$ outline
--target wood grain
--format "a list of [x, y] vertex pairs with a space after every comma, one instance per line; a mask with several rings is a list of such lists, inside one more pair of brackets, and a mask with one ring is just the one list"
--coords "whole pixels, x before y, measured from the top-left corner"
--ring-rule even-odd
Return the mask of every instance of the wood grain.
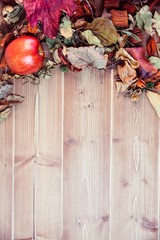
[[75, 239], [80, 240], [89, 240], [87, 239], [98, 240], [109, 239], [109, 200], [109, 165], [110, 167], [109, 154], [110, 147], [109, 140], [109, 132], [110, 120], [109, 116], [110, 108], [109, 100], [110, 96], [110, 74], [106, 74], [102, 71], [91, 70], [87, 69], [78, 74], [72, 73], [65, 75], [64, 110], [64, 205], [64, 221], [63, 240], [71, 240]]
[[16, 85], [16, 90], [15, 88], [16, 93], [20, 93], [26, 97], [24, 101], [20, 106], [16, 106], [16, 110], [15, 117], [16, 118], [15, 125], [15, 184], [15, 188], [14, 197], [15, 202], [14, 225], [14, 238], [18, 240], [19, 239], [33, 239], [34, 235], [34, 218], [33, 214], [34, 210], [34, 174], [35, 154], [34, 131], [35, 126], [34, 122], [35, 110], [35, 100], [38, 86], [36, 86], [30, 83], [23, 84], [22, 80], [17, 80]]
[[36, 147], [36, 156], [35, 163], [36, 161], [35, 172], [35, 239], [51, 239], [60, 240], [62, 235], [62, 210], [63, 212], [62, 203], [62, 196], [63, 158], [63, 90], [63, 74], [58, 68], [53, 71], [52, 78], [48, 80], [43, 80], [39, 86], [35, 109], [36, 117], [35, 131]]
[[14, 119], [14, 114], [12, 111], [12, 113], [8, 119], [0, 123], [0, 135], [1, 133], [0, 142], [0, 239], [3, 240], [7, 240], [12, 239], [13, 235], [13, 229], [14, 225], [12, 224], [14, 209], [13, 203], [14, 189], [13, 183], [14, 181], [14, 176], [13, 172], [14, 166]]
[[120, 239], [129, 240], [127, 239], [136, 240], [142, 239], [140, 240], [158, 239], [158, 191], [158, 150], [157, 152], [158, 147], [159, 137], [157, 129], [159, 119], [158, 119], [149, 103], [144, 95], [138, 103], [131, 103], [129, 99], [124, 99], [123, 95], [118, 95], [115, 90], [113, 99], [111, 99], [113, 112], [112, 118], [113, 122], [112, 133], [112, 163], [110, 171], [112, 181], [111, 184], [111, 234], [110, 239], [117, 240], [117, 233]]

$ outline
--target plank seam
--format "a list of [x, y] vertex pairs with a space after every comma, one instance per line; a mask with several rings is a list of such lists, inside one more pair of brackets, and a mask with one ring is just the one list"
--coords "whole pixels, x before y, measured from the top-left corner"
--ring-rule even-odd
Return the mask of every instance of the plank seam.
[[61, 158], [62, 156], [61, 165], [61, 238], [63, 238], [63, 210], [64, 210], [63, 207], [64, 202], [63, 201], [63, 197], [64, 187], [63, 183], [64, 177], [64, 72], [62, 72], [62, 102], [61, 106], [62, 106], [61, 112], [62, 110], [61, 125], [62, 130], [61, 134], [62, 138], [61, 139]]
[[111, 224], [112, 208], [111, 204], [112, 196], [111, 198], [112, 194], [112, 173], [111, 175], [112, 171], [112, 160], [113, 156], [112, 147], [113, 143], [112, 145], [113, 133], [113, 96], [114, 92], [113, 94], [114, 88], [114, 72], [115, 71], [111, 70], [111, 96], [110, 113], [110, 156], [109, 154], [110, 160], [110, 173], [109, 182], [110, 180], [109, 187], [110, 187], [109, 194], [110, 194], [109, 198], [110, 204], [109, 202], [110, 208], [109, 212], [110, 211], [109, 215], [110, 213], [110, 217], [109, 234], [109, 240], [113, 239], [111, 237]]

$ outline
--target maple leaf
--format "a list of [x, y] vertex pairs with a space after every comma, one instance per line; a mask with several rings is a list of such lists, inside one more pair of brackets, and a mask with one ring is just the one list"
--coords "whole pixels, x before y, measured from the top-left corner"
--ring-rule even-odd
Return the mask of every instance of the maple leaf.
[[42, 23], [43, 33], [47, 36], [51, 38], [55, 37], [57, 33], [59, 27], [59, 23], [62, 11], [66, 12], [69, 16], [72, 16], [73, 12], [76, 10], [76, 6], [74, 2], [74, 0], [49, 0], [51, 1], [45, 0], [34, 0], [36, 1], [28, 0], [24, 0], [24, 6], [26, 13], [26, 15], [27, 19], [31, 25], [31, 26], [35, 26], [36, 25], [40, 22]]

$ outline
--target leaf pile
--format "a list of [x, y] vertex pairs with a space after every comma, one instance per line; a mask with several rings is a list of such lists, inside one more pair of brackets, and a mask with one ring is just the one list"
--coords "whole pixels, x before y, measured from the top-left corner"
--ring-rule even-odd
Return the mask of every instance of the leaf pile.
[[[60, 66], [61, 70], [65, 72], [70, 70], [78, 72], [85, 68], [94, 67], [94, 68], [107, 70], [111, 68], [116, 68], [117, 72], [116, 83], [117, 91], [124, 94], [125, 97], [129, 97], [134, 102], [138, 101], [141, 95], [145, 93], [160, 118], [159, 110], [160, 108], [160, 19], [160, 3], [156, 0], [141, 1], [127, 0], [120, 1], [116, 0], [111, 4], [110, 0], [105, 0], [104, 10], [96, 18], [98, 11], [90, 0], [54, 0], [49, 1], [45, 0], [37, 0], [33, 1], [29, 0], [16, 0], [15, 2], [7, 0], [3, 0], [0, 4], [1, 17], [0, 28], [0, 81], [2, 82], [0, 96], [0, 100], [2, 104], [2, 118], [4, 118], [9, 114], [9, 110], [12, 105], [23, 100], [20, 96], [10, 95], [11, 86], [3, 79], [9, 78], [13, 83], [13, 79], [18, 78], [24, 79], [25, 83], [29, 81], [35, 84], [39, 83], [40, 78], [49, 78], [51, 75], [51, 69], [58, 65]], [[37, 37], [43, 48], [45, 55], [45, 60], [42, 69], [34, 74], [24, 75], [20, 76], [11, 72], [6, 63], [4, 57], [5, 48], [12, 40], [23, 35], [31, 35]], [[13, 10], [4, 17], [2, 13], [4, 6], [12, 4]]]

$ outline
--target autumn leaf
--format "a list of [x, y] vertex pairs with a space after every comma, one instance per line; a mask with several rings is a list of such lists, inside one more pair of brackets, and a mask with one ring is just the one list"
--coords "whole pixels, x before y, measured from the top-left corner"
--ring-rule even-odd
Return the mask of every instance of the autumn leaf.
[[150, 38], [147, 44], [147, 52], [149, 56], [153, 56], [156, 51], [157, 45], [156, 47], [156, 43], [153, 37], [150, 37]]
[[122, 81], [122, 82], [126, 84], [130, 84], [134, 82], [132, 81], [136, 81], [134, 80], [137, 75], [136, 70], [132, 68], [128, 62], [126, 61], [124, 61], [124, 65], [120, 66], [122, 65], [118, 65], [117, 67], [117, 70], [119, 77]]
[[153, 56], [149, 58], [150, 63], [156, 67], [156, 68], [160, 69], [160, 57], [157, 57]]
[[160, 116], [160, 95], [158, 93], [150, 91], [146, 91], [146, 94], [150, 102], [158, 116], [159, 118]]
[[1, 82], [0, 85], [0, 99], [6, 98], [6, 97], [10, 91], [13, 87], [13, 84], [8, 83], [5, 81], [3, 82]]
[[7, 117], [8, 119], [8, 115], [9, 116], [11, 112], [11, 108], [9, 107], [7, 108], [1, 112], [0, 113], [0, 122], [6, 119]]
[[118, 93], [121, 93], [126, 91], [130, 85], [130, 84], [131, 83], [127, 84], [121, 81], [117, 81], [115, 83], [116, 85], [116, 89]]
[[121, 48], [116, 52], [115, 57], [118, 61], [118, 59], [125, 61], [127, 61], [130, 65], [131, 67], [135, 69], [139, 67], [139, 61], [135, 60], [124, 48]]
[[77, 48], [71, 47], [67, 49], [67, 55], [69, 60], [72, 64], [78, 68], [82, 68], [90, 66], [100, 69], [105, 69], [107, 64], [107, 60], [103, 54], [104, 54], [104, 49], [102, 48], [96, 48], [95, 46], [91, 46], [89, 47], [81, 47]]
[[84, 36], [85, 37], [89, 45], [94, 45], [99, 47], [103, 47], [103, 46], [100, 40], [93, 34], [91, 30], [87, 30], [81, 33], [83, 37]]
[[152, 21], [153, 23], [152, 18], [152, 13], [150, 11], [148, 6], [146, 5], [142, 7], [139, 12], [137, 12], [136, 16], [136, 20], [138, 28], [143, 29], [150, 35], [152, 35], [153, 34]]
[[158, 34], [159, 37], [160, 35], [160, 13], [159, 15], [157, 11], [155, 11], [153, 19], [153, 28], [155, 28]]
[[67, 39], [70, 39], [72, 37], [73, 33], [73, 31], [71, 27], [71, 23], [70, 19], [66, 16], [62, 18], [61, 23], [59, 27], [60, 34]]
[[117, 43], [119, 36], [116, 29], [113, 24], [111, 20], [107, 18], [99, 17], [101, 18], [96, 18], [90, 23], [89, 23], [85, 26], [85, 30], [91, 30], [96, 37], [102, 42], [103, 46], [108, 46]]
[[40, 22], [42, 23], [43, 33], [47, 36], [51, 38], [55, 37], [57, 34], [59, 26], [60, 19], [62, 11], [66, 12], [69, 16], [72, 16], [73, 12], [76, 10], [76, 6], [74, 2], [74, 0], [49, 0], [51, 1], [43, 0], [34, 0], [36, 1], [28, 0], [24, 0], [24, 6], [26, 13], [27, 20], [28, 20], [31, 25], [31, 26], [35, 26]]

